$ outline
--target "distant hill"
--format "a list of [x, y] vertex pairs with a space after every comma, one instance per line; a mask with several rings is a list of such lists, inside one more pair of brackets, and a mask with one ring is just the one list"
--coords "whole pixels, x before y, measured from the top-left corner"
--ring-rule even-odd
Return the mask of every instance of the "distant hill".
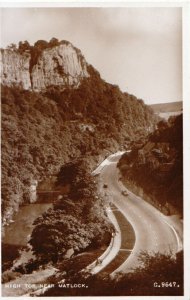
[[163, 118], [167, 120], [172, 116], [176, 116], [182, 113], [183, 107], [182, 101], [178, 101], [180, 102], [164, 103], [156, 104], [150, 105], [150, 106], [155, 113], [157, 115], [162, 118]]
[[183, 106], [182, 101], [177, 101], [179, 102], [164, 103], [154, 104], [149, 106], [153, 109], [153, 111], [156, 113], [174, 112], [182, 111]]

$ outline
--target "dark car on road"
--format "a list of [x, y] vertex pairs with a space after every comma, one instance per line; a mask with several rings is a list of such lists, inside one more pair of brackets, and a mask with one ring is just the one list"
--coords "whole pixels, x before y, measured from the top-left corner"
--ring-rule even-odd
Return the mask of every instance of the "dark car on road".
[[124, 189], [121, 193], [123, 194], [121, 195], [128, 196], [128, 192], [125, 190]]

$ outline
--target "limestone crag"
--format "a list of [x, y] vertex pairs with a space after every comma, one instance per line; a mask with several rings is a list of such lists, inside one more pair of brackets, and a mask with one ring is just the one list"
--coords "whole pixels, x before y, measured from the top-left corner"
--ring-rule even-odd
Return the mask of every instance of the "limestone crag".
[[66, 85], [79, 86], [81, 79], [88, 76], [87, 67], [86, 63], [83, 57], [79, 55], [70, 43], [69, 45], [62, 45], [52, 48], [44, 50], [38, 60], [37, 64], [33, 67], [31, 76], [32, 80], [32, 85], [34, 90], [43, 90], [49, 86], [56, 85]]
[[19, 86], [25, 89], [30, 89], [36, 91], [41, 91], [51, 86], [67, 86], [78, 87], [82, 79], [89, 76], [87, 69], [87, 64], [80, 51], [74, 47], [70, 44], [63, 44], [43, 50], [37, 59], [37, 61], [32, 66], [32, 58], [30, 52], [25, 52], [21, 54], [17, 51], [7, 49], [1, 51], [1, 80], [2, 84], [9, 86]]
[[1, 83], [5, 85], [12, 86], [14, 85], [19, 86], [25, 89], [31, 89], [31, 83], [29, 70], [30, 62], [30, 58], [31, 58], [30, 54], [26, 53], [22, 54], [22, 55], [15, 51], [6, 49], [1, 51]]

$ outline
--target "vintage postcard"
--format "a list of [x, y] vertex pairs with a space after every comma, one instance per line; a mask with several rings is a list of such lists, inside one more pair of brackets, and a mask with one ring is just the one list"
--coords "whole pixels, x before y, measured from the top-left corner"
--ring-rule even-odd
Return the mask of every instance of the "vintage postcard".
[[188, 4], [181, 2], [143, 3], [123, 2], [119, 4], [102, 2], [92, 3], [47, 2], [19, 3], [1, 3], [1, 111], [2, 145], [1, 167], [2, 271], [1, 296], [6, 297], [68, 297], [91, 298], [138, 299], [145, 296], [151, 299], [189, 299], [189, 264], [188, 253], [189, 249], [187, 212], [189, 207], [187, 200], [188, 193], [187, 176], [189, 140], [186, 136], [189, 110], [187, 101], [188, 55], [187, 37]]

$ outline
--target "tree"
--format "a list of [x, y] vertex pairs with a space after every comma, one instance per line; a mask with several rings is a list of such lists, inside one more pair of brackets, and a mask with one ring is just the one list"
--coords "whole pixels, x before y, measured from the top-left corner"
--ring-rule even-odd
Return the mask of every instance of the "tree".
[[31, 47], [28, 41], [23, 41], [25, 42], [19, 42], [19, 44], [18, 49], [20, 53], [22, 53], [26, 51], [27, 50], [29, 50], [30, 52], [31, 48]]
[[[124, 273], [118, 273], [114, 278], [109, 276], [108, 272], [101, 272], [96, 275], [87, 275], [80, 273], [74, 274], [72, 278], [69, 278], [69, 283], [82, 283], [89, 287], [86, 289], [80, 289], [80, 296], [131, 296], [183, 296], [183, 253], [178, 253], [175, 259], [168, 255], [163, 255], [159, 253], [151, 254], [145, 253], [140, 257], [142, 266], [136, 269], [132, 272]], [[46, 292], [44, 296], [79, 296], [78, 288], [64, 290], [55, 285], [54, 287]], [[160, 282], [160, 287], [156, 287], [156, 283], [158, 286]]]
[[57, 181], [57, 185], [71, 184], [78, 185], [80, 181], [86, 177], [87, 176], [89, 176], [89, 166], [86, 161], [85, 159], [81, 158], [79, 159], [75, 159], [74, 161], [64, 164], [61, 168], [59, 174], [58, 172]]
[[47, 48], [49, 44], [47, 41], [43, 40], [37, 40], [39, 41], [35, 42], [34, 47], [34, 49], [43, 50]]
[[52, 210], [39, 217], [34, 223], [35, 227], [32, 233], [31, 238], [29, 242], [32, 246], [35, 254], [42, 257], [47, 257], [55, 262], [60, 258], [63, 257], [67, 250], [73, 248], [74, 252], [79, 252], [87, 248], [91, 241], [92, 234], [85, 225], [73, 216], [65, 214], [63, 210]]
[[12, 43], [6, 48], [13, 51], [17, 51], [17, 47], [16, 44]]
[[49, 42], [49, 46], [52, 47], [60, 45], [59, 44], [59, 40], [56, 38], [52, 38]]
[[[126, 285], [131, 292], [131, 295], [142, 296], [156, 296], [160, 295], [164, 296], [169, 295], [183, 295], [183, 252], [177, 253], [176, 257], [171, 253], [167, 254], [155, 253], [151, 254], [146, 252], [142, 252], [139, 258], [141, 265], [133, 271], [134, 272], [119, 277], [117, 286], [117, 290], [125, 291]], [[174, 282], [175, 285], [172, 286], [167, 284]], [[160, 288], [156, 287], [155, 284], [156, 283], [162, 287]], [[161, 285], [165, 282], [164, 286]], [[121, 295], [125, 295], [122, 292]]]
[[168, 128], [168, 124], [167, 121], [163, 120], [162, 120], [158, 122], [157, 126], [159, 131], [166, 130], [164, 129]]

